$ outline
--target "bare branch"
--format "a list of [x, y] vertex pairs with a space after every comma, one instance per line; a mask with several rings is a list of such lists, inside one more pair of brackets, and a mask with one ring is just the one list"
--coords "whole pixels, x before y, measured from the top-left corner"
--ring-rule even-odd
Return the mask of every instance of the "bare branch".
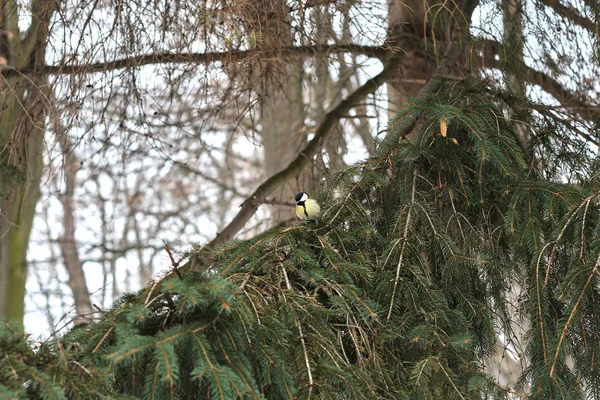
[[180, 272], [178, 268], [181, 260], [179, 261], [175, 261], [174, 256], [173, 258], [172, 252], [167, 242], [163, 240], [166, 252], [167, 252], [171, 262], [173, 269], [177, 276], [180, 280], [183, 280], [183, 277]]
[[[562, 84], [552, 77], [546, 74], [526, 65], [522, 65], [520, 68], [526, 75], [526, 80], [531, 83], [539, 85], [543, 90], [550, 94], [565, 107], [577, 109], [584, 118], [591, 119], [598, 114], [598, 108], [588, 103], [583, 99], [564, 87]], [[504, 53], [504, 49], [501, 43], [491, 40], [482, 40], [477, 43], [483, 46], [483, 66], [503, 70], [502, 62], [495, 57]]]
[[591, 20], [585, 17], [579, 13], [579, 11], [571, 7], [565, 6], [558, 0], [541, 0], [542, 4], [543, 4], [551, 8], [558, 14], [566, 18], [576, 24], [588, 30], [595, 35], [597, 31], [597, 27], [595, 23]]
[[[62, 64], [55, 66], [38, 67], [35, 72], [39, 74], [74, 74], [103, 72], [120, 69], [154, 64], [169, 63], [177, 64], [192, 63], [208, 64], [214, 62], [234, 62], [255, 57], [267, 57], [271, 54], [281, 56], [304, 55], [321, 55], [331, 53], [349, 53], [382, 59], [386, 58], [392, 50], [389, 46], [364, 46], [352, 44], [334, 44], [332, 45], [292, 46], [286, 46], [269, 51], [261, 50], [239, 51], [210, 52], [206, 53], [169, 53], [171, 52], [149, 54], [90, 64]], [[5, 77], [16, 75], [30, 74], [34, 72], [32, 68], [19, 69], [8, 66], [3, 66], [0, 70]]]

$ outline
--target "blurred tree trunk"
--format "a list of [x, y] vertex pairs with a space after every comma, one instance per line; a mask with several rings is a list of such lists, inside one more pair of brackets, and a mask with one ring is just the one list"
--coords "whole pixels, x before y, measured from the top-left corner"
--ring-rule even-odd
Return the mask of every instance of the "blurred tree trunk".
[[[279, 48], [293, 45], [293, 37], [288, 9], [285, 0], [259, 0], [250, 7], [248, 13], [248, 20], [258, 22], [252, 27], [261, 41], [257, 44], [264, 49], [277, 55], [271, 59], [267, 58], [258, 62], [256, 79], [258, 80], [257, 88], [260, 98], [260, 122], [262, 126], [260, 130], [264, 152], [264, 169], [266, 176], [271, 176], [288, 166], [306, 142], [307, 132], [303, 131], [305, 112], [302, 94], [303, 75], [302, 58], [283, 58], [276, 53]], [[297, 179], [297, 184], [286, 184], [273, 194], [277, 198], [288, 201], [292, 201], [295, 193], [300, 190], [311, 191], [314, 185], [310, 175], [310, 169], [305, 169]], [[290, 218], [292, 213], [276, 206], [273, 217], [275, 223]]]
[[[503, 339], [497, 334], [495, 351], [491, 356], [487, 366], [491, 373], [505, 387], [515, 387], [527, 365], [525, 354], [525, 335], [530, 329], [530, 318], [518, 309], [519, 299], [523, 294], [522, 284], [513, 278], [509, 283], [510, 291], [506, 293], [511, 322]], [[523, 53], [524, 43], [522, 17], [522, 7], [521, 0], [501, 0], [503, 15], [503, 40], [505, 51], [502, 61], [505, 81], [509, 90], [519, 98], [526, 98], [525, 83], [522, 78], [523, 74], [519, 73], [523, 62]], [[524, 124], [515, 123], [514, 127], [517, 140], [525, 155], [530, 155], [530, 146], [528, 132]], [[523, 383], [523, 391], [528, 392], [527, 384]], [[512, 114], [519, 110], [506, 110]]]
[[[261, 121], [262, 127], [261, 134], [264, 151], [264, 165], [266, 176], [271, 176], [283, 169], [293, 160], [306, 141], [306, 132], [302, 131], [304, 120], [304, 111], [302, 99], [302, 78], [298, 74], [299, 69], [290, 66], [276, 79], [281, 79], [281, 88], [276, 85], [268, 85], [262, 94], [263, 100], [261, 104]], [[296, 192], [301, 190], [312, 191], [311, 183], [307, 173], [311, 169], [307, 169], [299, 176], [297, 185], [286, 184], [272, 195], [284, 201], [292, 201]], [[291, 215], [280, 207], [275, 207], [273, 216], [276, 223], [286, 219]]]
[[59, 245], [64, 263], [68, 273], [68, 283], [73, 295], [74, 305], [76, 314], [73, 320], [75, 324], [87, 322], [89, 317], [93, 314], [89, 292], [87, 288], [85, 276], [83, 269], [83, 264], [79, 258], [75, 233], [75, 215], [74, 194], [77, 181], [76, 177], [77, 173], [80, 168], [80, 163], [73, 152], [71, 148], [70, 140], [66, 133], [61, 131], [60, 134], [60, 139], [64, 163], [65, 189], [60, 199], [63, 207], [63, 226], [64, 232], [62, 236], [59, 240]]
[[24, 37], [18, 27], [18, 6], [16, 0], [5, 0], [2, 4], [2, 42], [0, 48], [2, 61], [15, 68], [32, 68], [33, 74], [29, 77], [15, 75], [3, 78], [0, 96], [0, 167], [3, 173], [0, 182], [0, 210], [2, 214], [0, 220], [0, 319], [8, 319], [22, 323], [24, 314], [24, 302], [27, 271], [27, 250], [37, 202], [40, 194], [39, 188], [43, 165], [44, 138], [47, 97], [44, 92], [47, 86], [47, 78], [35, 73], [36, 67], [44, 64], [46, 44], [50, 19], [55, 3], [45, 0], [34, 0], [31, 6], [32, 15], [30, 27]]
[[387, 44], [397, 51], [405, 52], [406, 56], [401, 58], [395, 78], [390, 79], [387, 85], [388, 99], [388, 117], [392, 118], [407, 105], [408, 99], [417, 95], [425, 83], [437, 67], [435, 58], [431, 54], [431, 48], [429, 52], [423, 51], [425, 40], [431, 32], [430, 26], [424, 23], [427, 19], [425, 8], [438, 1], [430, 0], [425, 2], [421, 0], [388, 0], [388, 29]]

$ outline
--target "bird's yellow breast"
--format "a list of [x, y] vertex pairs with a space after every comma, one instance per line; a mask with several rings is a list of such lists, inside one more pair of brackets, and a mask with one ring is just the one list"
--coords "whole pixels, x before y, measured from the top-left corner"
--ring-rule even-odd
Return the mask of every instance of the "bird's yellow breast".
[[307, 199], [304, 204], [296, 206], [296, 214], [299, 218], [304, 220], [317, 218], [320, 212], [320, 206], [315, 200], [311, 199]]

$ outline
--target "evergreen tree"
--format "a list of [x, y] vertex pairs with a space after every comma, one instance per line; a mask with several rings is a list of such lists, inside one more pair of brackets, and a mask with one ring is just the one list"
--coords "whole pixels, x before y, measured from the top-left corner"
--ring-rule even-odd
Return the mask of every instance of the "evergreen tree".
[[[64, 335], [39, 344], [30, 343], [9, 323], [0, 327], [0, 396], [4, 398], [77, 399], [100, 398], [199, 399], [499, 399], [503, 398], [566, 399], [600, 398], [600, 378], [596, 366], [600, 325], [597, 319], [600, 259], [597, 162], [585, 135], [550, 108], [538, 106], [509, 84], [503, 91], [476, 77], [458, 78], [451, 73], [464, 51], [455, 43], [447, 46], [437, 68], [425, 86], [391, 122], [372, 158], [327, 177], [317, 198], [323, 211], [320, 221], [273, 228], [249, 240], [213, 243], [185, 255], [182, 268], [173, 260], [173, 271], [139, 292], [122, 297], [97, 323], [77, 326]], [[516, 321], [527, 320], [524, 360], [527, 366], [516, 389], [501, 387], [485, 369], [485, 358], [493, 353], [499, 336], [512, 337]], [[322, 129], [308, 146], [314, 154]], [[511, 295], [515, 286], [523, 287], [522, 297]]]
[[[250, 240], [229, 242], [212, 253], [190, 253], [191, 262], [136, 294], [125, 296], [96, 324], [78, 326], [68, 333], [41, 344], [35, 350], [7, 324], [0, 330], [0, 392], [4, 398], [195, 398], [226, 399], [353, 398], [426, 399], [507, 398], [511, 394], [484, 372], [482, 359], [489, 354], [499, 332], [510, 334], [509, 282], [518, 280], [527, 290], [518, 307], [532, 320], [526, 347], [529, 365], [519, 390], [529, 390], [529, 397], [544, 399], [599, 398], [595, 364], [599, 326], [597, 322], [599, 253], [595, 175], [574, 186], [532, 172], [515, 137], [515, 123], [504, 117], [499, 95], [474, 79], [447, 82], [442, 75], [433, 78], [417, 98], [393, 120], [374, 157], [328, 178], [318, 198], [324, 207], [320, 222], [274, 228]], [[419, 130], [415, 141], [402, 138], [413, 128]]]

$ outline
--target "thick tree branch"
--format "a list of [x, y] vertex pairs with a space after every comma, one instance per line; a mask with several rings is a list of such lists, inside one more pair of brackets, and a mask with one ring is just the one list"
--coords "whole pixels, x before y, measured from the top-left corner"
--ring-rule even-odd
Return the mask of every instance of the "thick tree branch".
[[597, 31], [597, 27], [595, 23], [591, 20], [587, 18], [580, 14], [578, 10], [564, 5], [558, 0], [541, 0], [542, 4], [548, 6], [558, 14], [566, 18], [576, 24], [590, 31], [594, 36]]
[[[25, 67], [28, 61], [32, 61], [36, 64], [44, 63], [44, 59], [40, 60], [30, 59], [36, 46], [41, 46], [45, 47], [48, 34], [50, 21], [52, 14], [56, 8], [57, 3], [52, 0], [34, 0], [31, 4], [31, 9], [32, 15], [31, 20], [31, 24], [27, 31], [25, 38], [22, 42], [19, 50], [22, 56], [21, 59], [21, 65], [18, 67]], [[42, 48], [42, 55], [44, 52]]]
[[[287, 46], [271, 50], [232, 51], [199, 53], [159, 53], [134, 56], [116, 60], [89, 64], [61, 64], [54, 66], [39, 67], [35, 72], [39, 74], [76, 74], [100, 72], [154, 64], [171, 63], [175, 64], [192, 63], [208, 64], [214, 62], [234, 62], [255, 57], [265, 57], [269, 55], [285, 57], [296, 55], [321, 55], [331, 53], [348, 53], [376, 58], [384, 59], [389, 55], [391, 50], [389, 46], [364, 46], [352, 44], [335, 44], [333, 45], [293, 46]], [[34, 72], [31, 68], [18, 69], [7, 66], [3, 66], [1, 70], [3, 76], [30, 74]]]
[[[581, 116], [586, 119], [590, 119], [594, 118], [598, 115], [599, 109], [595, 106], [588, 103], [582, 98], [564, 87], [559, 81], [546, 74], [526, 65], [523, 65], [518, 69], [525, 74], [525, 79], [530, 83], [538, 85], [543, 90], [551, 95], [566, 108], [576, 109]], [[477, 43], [483, 47], [483, 53], [481, 66], [491, 68], [502, 70], [504, 69], [503, 62], [497, 59], [497, 56], [501, 56], [505, 50], [500, 42], [490, 40], [482, 40]]]
[[[401, 56], [397, 53], [387, 61], [382, 72], [369, 80], [363, 85], [357, 89], [333, 109], [326, 114], [317, 128], [315, 135], [288, 167], [272, 176], [262, 183], [248, 199], [243, 203], [239, 212], [227, 226], [209, 243], [205, 246], [209, 251], [233, 238], [243, 227], [256, 211], [259, 205], [256, 200], [265, 198], [280, 185], [299, 174], [317, 152], [322, 142], [342, 116], [346, 115], [348, 111], [358, 104], [366, 96], [372, 93], [390, 77], [396, 73], [395, 69]], [[432, 95], [440, 86], [444, 75], [447, 75], [451, 64], [456, 60], [459, 50], [454, 46], [447, 54], [430, 80], [423, 88], [417, 98], [425, 99]], [[409, 133], [419, 116], [412, 115], [401, 122], [402, 126], [394, 130], [395, 134], [388, 135], [382, 144], [386, 147], [396, 142], [399, 136], [404, 136]]]
[[391, 76], [396, 73], [396, 68], [401, 55], [397, 53], [386, 62], [382, 72], [367, 81], [353, 92], [333, 109], [325, 114], [317, 128], [314, 136], [307, 144], [298, 155], [285, 169], [271, 176], [259, 186], [241, 206], [240, 210], [230, 223], [209, 243], [205, 246], [209, 251], [233, 238], [244, 226], [260, 206], [256, 201], [265, 198], [281, 185], [299, 174], [318, 151], [323, 141], [331, 131], [341, 116], [345, 115], [368, 95], [374, 92]]

